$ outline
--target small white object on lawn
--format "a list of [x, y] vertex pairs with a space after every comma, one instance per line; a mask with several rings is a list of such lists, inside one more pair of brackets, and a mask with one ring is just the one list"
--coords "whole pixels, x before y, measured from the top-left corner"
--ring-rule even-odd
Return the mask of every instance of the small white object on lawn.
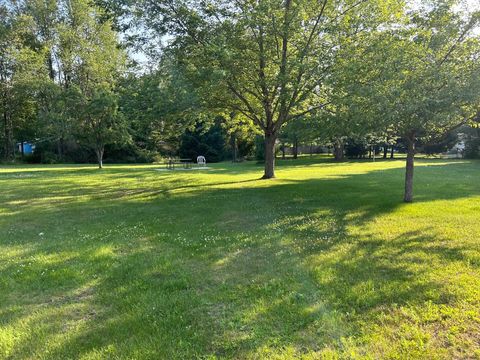
[[205, 157], [200, 155], [201, 156], [197, 156], [197, 164], [200, 165], [204, 166], [206, 165], [206, 161]]

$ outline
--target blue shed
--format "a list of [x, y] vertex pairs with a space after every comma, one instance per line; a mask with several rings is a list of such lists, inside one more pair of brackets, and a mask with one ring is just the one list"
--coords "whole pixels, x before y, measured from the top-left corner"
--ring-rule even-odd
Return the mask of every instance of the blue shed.
[[[23, 142], [23, 153], [27, 155], [33, 153], [35, 149], [35, 145], [28, 142]], [[18, 143], [17, 145], [19, 153], [20, 152], [22, 152], [22, 143]]]

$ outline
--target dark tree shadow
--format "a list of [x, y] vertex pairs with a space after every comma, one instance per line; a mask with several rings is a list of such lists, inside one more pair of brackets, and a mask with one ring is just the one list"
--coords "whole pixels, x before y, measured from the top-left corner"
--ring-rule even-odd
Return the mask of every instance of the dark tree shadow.
[[[66, 334], [45, 358], [77, 358], [96, 352], [100, 357], [191, 358], [212, 356], [246, 358], [266, 347], [281, 349], [291, 346], [301, 353], [329, 348], [341, 348], [341, 339], [366, 330], [361, 325], [397, 307], [420, 305], [426, 302], [451, 303], [457, 301], [455, 293], [447, 291], [449, 284], [429, 276], [433, 269], [465, 260], [465, 252], [476, 250], [465, 244], [450, 244], [431, 227], [406, 228], [390, 238], [381, 238], [368, 227], [372, 221], [401, 207], [403, 168], [323, 179], [283, 180], [268, 185], [254, 179], [192, 184], [190, 178], [163, 178], [161, 184], [141, 186], [153, 176], [145, 173], [140, 185], [119, 189], [103, 184], [77, 189], [74, 182], [55, 185], [55, 196], [70, 195], [69, 199], [52, 206], [22, 206], [14, 215], [0, 217], [2, 241], [2, 246], [24, 246], [20, 261], [0, 264], [1, 287], [5, 290], [0, 297], [0, 324], [11, 327], [25, 320], [34, 331], [17, 343], [10, 357], [21, 358], [28, 354], [42, 354], [44, 342], [35, 342], [37, 335], [46, 341]], [[417, 168], [417, 202], [461, 199], [480, 195], [476, 178], [478, 171], [458, 163]], [[12, 242], [8, 237], [13, 221], [24, 221], [23, 233]], [[13, 305], [8, 293], [9, 287], [22, 294]], [[47, 261], [29, 264], [29, 258], [42, 253]], [[75, 196], [96, 198], [79, 206]], [[38, 222], [45, 229], [46, 239], [38, 239]], [[39, 195], [48, 185], [39, 184], [32, 192]], [[457, 173], [465, 173], [460, 182]], [[353, 226], [363, 231], [352, 232]], [[19, 264], [25, 269], [18, 273]]]

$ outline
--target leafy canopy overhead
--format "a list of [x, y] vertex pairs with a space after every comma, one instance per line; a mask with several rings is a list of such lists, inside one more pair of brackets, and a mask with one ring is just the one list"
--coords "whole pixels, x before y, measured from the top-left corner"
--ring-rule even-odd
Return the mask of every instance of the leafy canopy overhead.
[[327, 106], [331, 89], [324, 85], [325, 80], [329, 75], [341, 42], [353, 39], [364, 31], [375, 31], [383, 23], [392, 21], [399, 16], [401, 5], [396, 1], [314, 1], [310, 0], [296, 1], [277, 1], [269, 0], [257, 2], [247, 1], [201, 1], [168, 0], [163, 2], [144, 1], [144, 12], [147, 24], [160, 32], [168, 32], [173, 38], [171, 46], [176, 49], [183, 62], [187, 62], [190, 73], [212, 106], [229, 108], [241, 114], [264, 131], [277, 132], [284, 123], [290, 120], [316, 111]]

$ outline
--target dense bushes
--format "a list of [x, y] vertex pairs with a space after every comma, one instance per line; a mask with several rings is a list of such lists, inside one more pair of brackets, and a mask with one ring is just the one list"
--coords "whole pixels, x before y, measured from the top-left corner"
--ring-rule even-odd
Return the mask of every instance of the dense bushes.
[[223, 160], [227, 157], [226, 140], [226, 135], [225, 131], [218, 122], [209, 128], [208, 128], [203, 124], [197, 124], [194, 130], [186, 130], [181, 138], [179, 152], [179, 156], [182, 158], [196, 160], [196, 156], [204, 155], [208, 162], [218, 162]]
[[[477, 135], [479, 136], [470, 136], [466, 139], [465, 146], [466, 144], [465, 151], [465, 157], [468, 158], [474, 159], [475, 158], [480, 158], [480, 134]], [[476, 129], [478, 130], [479, 133], [480, 131], [480, 130]]]
[[368, 145], [367, 145], [365, 140], [352, 139], [348, 139], [346, 144], [345, 147], [345, 155], [349, 158], [363, 158], [367, 155], [368, 151]]
[[258, 161], [264, 161], [265, 159], [265, 142], [264, 137], [260, 135], [256, 135], [255, 140], [255, 159]]

